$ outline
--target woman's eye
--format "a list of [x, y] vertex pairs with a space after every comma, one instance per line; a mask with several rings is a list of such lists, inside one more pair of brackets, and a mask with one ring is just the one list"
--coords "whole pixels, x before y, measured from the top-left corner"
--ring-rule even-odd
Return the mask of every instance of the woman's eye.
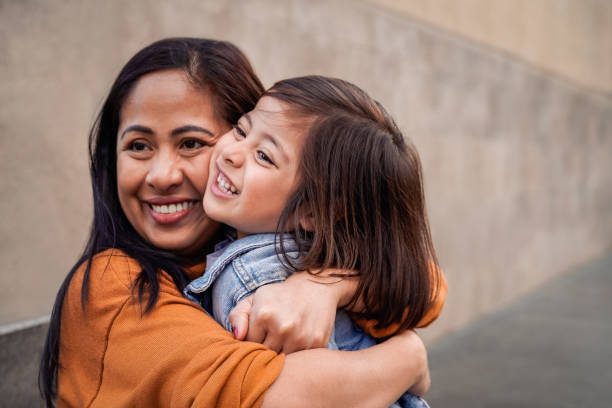
[[275, 164], [263, 151], [259, 151], [258, 150], [257, 155], [259, 159], [272, 165], [275, 166]]
[[235, 135], [241, 138], [245, 138], [246, 137], [246, 133], [245, 132], [238, 124], [234, 125], [233, 126]]
[[206, 144], [201, 141], [194, 139], [189, 139], [184, 141], [183, 140], [182, 147], [187, 149], [190, 150], [195, 150], [204, 147]]
[[143, 142], [135, 141], [133, 142], [132, 142], [128, 145], [128, 149], [135, 152], [142, 152], [150, 150], [149, 146]]

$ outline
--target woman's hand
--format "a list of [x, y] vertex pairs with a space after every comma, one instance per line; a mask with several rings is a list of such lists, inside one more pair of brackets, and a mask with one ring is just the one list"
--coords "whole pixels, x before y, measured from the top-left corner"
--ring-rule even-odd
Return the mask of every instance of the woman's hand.
[[316, 349], [300, 351], [286, 356], [281, 374], [267, 391], [262, 407], [289, 407], [322, 406], [360, 408], [379, 407], [388, 407], [407, 390], [421, 397], [429, 387], [429, 374], [426, 350], [420, 338], [412, 331], [405, 331], [380, 344], [364, 349], [350, 352], [325, 349]]
[[429, 371], [427, 353], [425, 345], [415, 331], [411, 330], [407, 330], [390, 338], [387, 342], [400, 342], [411, 351], [407, 358], [412, 360], [412, 365], [408, 372], [408, 374], [413, 376], [414, 382], [407, 391], [414, 395], [422, 397], [428, 391], [431, 384], [430, 372]]
[[260, 343], [275, 351], [289, 354], [300, 350], [325, 347], [329, 340], [333, 327], [337, 308], [350, 300], [356, 287], [356, 279], [332, 277], [328, 274], [340, 272], [335, 270], [315, 275], [304, 272], [294, 273], [284, 282], [262, 286], [256, 292], [239, 303], [231, 312], [229, 317], [236, 338]]

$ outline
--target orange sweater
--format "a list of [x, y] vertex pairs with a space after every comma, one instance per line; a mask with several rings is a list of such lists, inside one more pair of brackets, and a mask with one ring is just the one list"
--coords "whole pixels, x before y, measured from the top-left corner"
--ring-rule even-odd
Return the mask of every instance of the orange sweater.
[[[108, 250], [97, 255], [93, 260], [90, 278], [89, 295], [85, 310], [81, 308], [81, 289], [84, 266], [75, 274], [65, 298], [62, 315], [57, 407], [215, 407], [260, 407], [265, 392], [278, 376], [283, 366], [284, 358], [259, 344], [237, 341], [196, 305], [183, 297], [167, 274], [161, 272], [159, 300], [153, 310], [143, 315], [139, 304], [132, 296], [131, 288], [140, 270], [138, 263], [121, 252]], [[203, 264], [189, 271], [192, 279], [203, 273]]]

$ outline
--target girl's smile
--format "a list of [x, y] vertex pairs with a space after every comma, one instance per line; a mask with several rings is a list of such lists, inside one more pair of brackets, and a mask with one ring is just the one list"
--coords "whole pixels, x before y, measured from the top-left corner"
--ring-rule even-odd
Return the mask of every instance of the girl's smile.
[[306, 136], [308, 127], [304, 122], [288, 117], [285, 103], [265, 95], [258, 103], [254, 110], [242, 117], [234, 129], [222, 136], [215, 146], [211, 161], [207, 189], [204, 198], [204, 208], [209, 217], [217, 221], [225, 223], [237, 229], [239, 233], [246, 234], [276, 231], [279, 217], [287, 201], [295, 188], [302, 149]]
[[219, 164], [217, 164], [217, 177], [213, 182], [211, 186], [211, 191], [216, 195], [222, 198], [226, 197], [231, 198], [240, 194], [239, 190], [231, 181], [219, 168]]

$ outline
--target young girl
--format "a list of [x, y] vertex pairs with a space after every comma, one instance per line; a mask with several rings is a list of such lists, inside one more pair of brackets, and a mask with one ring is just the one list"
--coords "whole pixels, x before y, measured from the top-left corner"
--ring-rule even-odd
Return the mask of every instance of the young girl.
[[[208, 257], [206, 273], [186, 287], [186, 294], [205, 308], [228, 330], [233, 330], [228, 315], [238, 302], [263, 285], [284, 280], [294, 271], [305, 270], [315, 273], [330, 268], [357, 271], [358, 289], [349, 306], [362, 311], [354, 316], [375, 337], [387, 336], [395, 331], [426, 326], [440, 314], [446, 291], [444, 279], [436, 267], [436, 259], [425, 210], [420, 161], [414, 147], [405, 140], [395, 123], [382, 107], [359, 88], [343, 80], [314, 76], [279, 81], [262, 97], [253, 111], [243, 116], [233, 130], [221, 137], [214, 149], [204, 201], [205, 214], [236, 229], [238, 240], [224, 242]], [[353, 324], [347, 313], [339, 310], [328, 348], [355, 350], [375, 345], [376, 341]], [[397, 406], [423, 406], [424, 401], [405, 393]]]

